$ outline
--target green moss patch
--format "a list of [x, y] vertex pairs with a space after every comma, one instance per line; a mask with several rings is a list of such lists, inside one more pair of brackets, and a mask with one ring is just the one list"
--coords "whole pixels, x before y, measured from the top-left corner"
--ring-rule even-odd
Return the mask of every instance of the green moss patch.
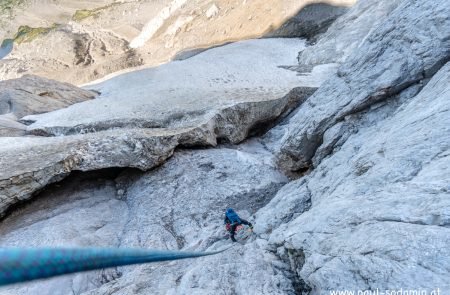
[[101, 11], [118, 5], [123, 4], [124, 3], [116, 2], [108, 5], [89, 10], [85, 9], [79, 10], [78, 9], [72, 17], [72, 20], [78, 22], [90, 17], [92, 17], [98, 15]]
[[77, 21], [81, 21], [87, 18], [98, 14], [98, 11], [100, 8], [92, 10], [77, 10], [74, 15], [73, 14], [72, 20]]
[[56, 24], [51, 27], [41, 27], [35, 28], [27, 26], [20, 26], [15, 36], [14, 37], [14, 42], [18, 43], [19, 44], [32, 41], [38, 37], [46, 34], [53, 30], [58, 26]]

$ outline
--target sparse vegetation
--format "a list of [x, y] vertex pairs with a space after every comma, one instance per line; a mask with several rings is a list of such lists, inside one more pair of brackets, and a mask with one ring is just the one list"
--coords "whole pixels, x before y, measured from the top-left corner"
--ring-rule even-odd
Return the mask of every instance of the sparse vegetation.
[[84, 10], [86, 9], [81, 10], [77, 10], [74, 15], [73, 14], [72, 20], [77, 21], [81, 21], [87, 18], [92, 16], [97, 15], [100, 9], [101, 8], [96, 8], [98, 9], [90, 10]]
[[97, 16], [101, 11], [112, 7], [117, 5], [124, 4], [120, 2], [116, 2], [108, 5], [89, 10], [87, 9], [85, 9], [77, 10], [73, 16], [72, 15], [72, 20], [78, 22], [90, 17]]
[[14, 41], [18, 44], [34, 41], [33, 40], [40, 36], [48, 33], [56, 28], [57, 26], [55, 23], [53, 26], [49, 27], [41, 27], [35, 28], [27, 26], [20, 26], [15, 36], [14, 37]]

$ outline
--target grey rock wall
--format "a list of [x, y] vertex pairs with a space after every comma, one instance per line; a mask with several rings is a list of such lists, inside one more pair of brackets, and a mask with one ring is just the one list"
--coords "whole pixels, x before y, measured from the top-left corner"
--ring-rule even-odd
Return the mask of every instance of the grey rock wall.
[[347, 13], [337, 19], [328, 29], [325, 33], [321, 35], [313, 46], [306, 48], [299, 53], [298, 60], [300, 66], [307, 68], [318, 64], [337, 63], [341, 63], [345, 61], [350, 54], [361, 46], [365, 39], [369, 34], [386, 20], [389, 15], [403, 0], [376, 1], [378, 0], [358, 0], [350, 9]]
[[310, 166], [316, 151], [323, 141], [325, 132], [338, 123], [345, 120], [347, 116], [364, 110], [379, 102], [387, 99], [399, 93], [413, 84], [422, 84], [434, 74], [444, 63], [450, 59], [450, 5], [445, 1], [404, 1], [396, 10], [392, 12], [387, 20], [373, 31], [357, 51], [339, 68], [337, 77], [331, 78], [312, 96], [300, 107], [290, 122], [290, 127], [287, 135], [283, 140], [280, 155], [280, 164], [290, 170], [295, 170]]
[[[299, 278], [312, 288], [314, 294], [327, 294], [331, 290], [343, 289], [354, 290], [397, 290], [401, 288], [432, 290], [439, 287], [444, 293], [449, 290], [450, 254], [447, 246], [450, 240], [450, 193], [448, 184], [450, 180], [449, 160], [450, 152], [450, 87], [450, 63], [440, 70], [420, 93], [395, 110], [390, 117], [384, 118], [377, 114], [366, 114], [358, 128], [358, 132], [353, 134], [327, 158], [323, 159], [311, 174], [284, 187], [268, 205], [257, 213], [257, 231], [268, 236], [273, 247], [304, 253], [305, 259], [297, 270]], [[367, 125], [364, 124], [375, 116], [376, 120]], [[308, 201], [312, 203], [310, 208], [304, 205]], [[267, 216], [277, 217], [272, 221]], [[295, 193], [290, 192], [295, 187]]]
[[[102, 84], [103, 98], [44, 115], [29, 117], [36, 122], [27, 129], [37, 135], [62, 135], [57, 137], [0, 138], [0, 199], [4, 210], [34, 196], [33, 202], [14, 209], [0, 224], [0, 246], [25, 246], [93, 245], [193, 250], [214, 250], [232, 246], [223, 228], [222, 214], [229, 205], [255, 224], [255, 234], [221, 254], [193, 260], [118, 268], [8, 287], [0, 291], [9, 294], [56, 294], [130, 294], [329, 294], [333, 290], [440, 290], [440, 294], [448, 294], [450, 267], [450, 44], [450, 4], [446, 1], [360, 1], [356, 7], [338, 19], [319, 40], [314, 55], [320, 60], [345, 61], [333, 77], [333, 66], [316, 67], [310, 75], [298, 77], [286, 56], [276, 61], [286, 43], [280, 43], [269, 51], [260, 47], [259, 64], [244, 73], [243, 80], [210, 81], [207, 75], [221, 73], [206, 66], [199, 80], [206, 81], [197, 91], [211, 95], [209, 86], [225, 93], [237, 85], [250, 85], [243, 93], [257, 95], [238, 100], [226, 95], [227, 108], [205, 99], [215, 118], [200, 125], [208, 111], [177, 117], [178, 112], [151, 115], [152, 105], [147, 100], [143, 120], [163, 122], [172, 129], [133, 125], [132, 114], [140, 111], [132, 102], [119, 112], [108, 113], [126, 118], [127, 128], [115, 121], [105, 124], [105, 116], [87, 116], [104, 107], [114, 111], [123, 106], [123, 96], [113, 96], [131, 80], [125, 77], [119, 78], [120, 83]], [[73, 175], [38, 194], [39, 190], [77, 170], [94, 170], [109, 167], [134, 167], [152, 171], [123, 170], [120, 175], [90, 174]], [[242, 43], [221, 51], [207, 51], [181, 62], [200, 63], [203, 54], [225, 61], [218, 53], [244, 51], [256, 44]], [[299, 87], [286, 96], [273, 91], [266, 97], [258, 87], [266, 84], [287, 89], [294, 84]], [[319, 50], [320, 45], [335, 40], [348, 45], [348, 51], [336, 55], [336, 50]], [[137, 107], [145, 101], [137, 84], [133, 93]], [[259, 137], [252, 128], [265, 130], [260, 124], [274, 127], [267, 133]], [[87, 122], [100, 130], [76, 129]], [[73, 109], [78, 121], [66, 120]], [[243, 62], [232, 56], [224, 63]], [[149, 81], [135, 72], [136, 81]], [[352, 34], [346, 29], [357, 29], [356, 24], [365, 24]], [[172, 101], [183, 103], [182, 96], [174, 96]], [[161, 84], [162, 94], [171, 92]], [[266, 60], [273, 60], [270, 73]], [[210, 145], [209, 149], [198, 149], [199, 145]], [[242, 143], [251, 133], [257, 136]], [[231, 143], [216, 145], [225, 138]], [[288, 180], [283, 171], [296, 178]], [[92, 111], [82, 105], [96, 106]], [[224, 66], [228, 75], [232, 67]], [[173, 119], [164, 121], [164, 115]], [[208, 58], [206, 64], [216, 60]]]

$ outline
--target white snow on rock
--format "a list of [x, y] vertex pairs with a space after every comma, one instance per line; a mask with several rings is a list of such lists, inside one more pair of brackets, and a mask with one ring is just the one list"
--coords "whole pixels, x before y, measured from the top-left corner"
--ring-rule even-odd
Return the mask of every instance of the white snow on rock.
[[[302, 75], [285, 67], [295, 63], [295, 49], [304, 45], [304, 41], [296, 39], [267, 39], [241, 42], [209, 50], [189, 59], [174, 62], [155, 68], [125, 74], [87, 88], [96, 88], [101, 94], [97, 99], [52, 112], [23, 118], [24, 122], [35, 122], [26, 128], [36, 137], [0, 138], [2, 152], [5, 157], [0, 158], [0, 215], [4, 214], [6, 209], [19, 201], [31, 198], [34, 192], [53, 182], [60, 180], [73, 170], [87, 171], [112, 167], [133, 167], [145, 170], [160, 165], [171, 156], [177, 147], [214, 146], [221, 141], [240, 143], [254, 132], [260, 132], [279, 117], [287, 114], [314, 92], [321, 82], [334, 73], [334, 66], [322, 66], [310, 74]], [[42, 137], [42, 135], [58, 135], [55, 137]]]
[[63, 134], [76, 127], [77, 130], [86, 129], [102, 130], [119, 124], [131, 126], [139, 124], [151, 127], [161, 128], [194, 126], [212, 116], [220, 110], [239, 103], [276, 100], [283, 96], [295, 87], [318, 87], [335, 69], [331, 66], [323, 66], [309, 75], [300, 76], [294, 71], [282, 68], [282, 67], [296, 64], [295, 51], [305, 46], [304, 41], [297, 39], [264, 39], [238, 42], [225, 46], [212, 49], [185, 60], [172, 62], [158, 67], [124, 74], [96, 85], [90, 85], [87, 89], [95, 89], [101, 93], [98, 99], [46, 114], [24, 117], [28, 121], [36, 121], [29, 127], [30, 131], [43, 130], [48, 133]]

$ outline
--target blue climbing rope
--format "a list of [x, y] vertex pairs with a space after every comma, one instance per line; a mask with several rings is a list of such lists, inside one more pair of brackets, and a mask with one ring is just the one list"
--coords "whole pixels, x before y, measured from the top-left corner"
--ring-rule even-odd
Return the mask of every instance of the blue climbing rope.
[[77, 272], [134, 264], [165, 261], [199, 257], [217, 254], [228, 249], [212, 252], [193, 252], [167, 251], [140, 249], [90, 248], [74, 248], [72, 249], [44, 248], [38, 249], [0, 249], [0, 286], [15, 283], [50, 277]]

